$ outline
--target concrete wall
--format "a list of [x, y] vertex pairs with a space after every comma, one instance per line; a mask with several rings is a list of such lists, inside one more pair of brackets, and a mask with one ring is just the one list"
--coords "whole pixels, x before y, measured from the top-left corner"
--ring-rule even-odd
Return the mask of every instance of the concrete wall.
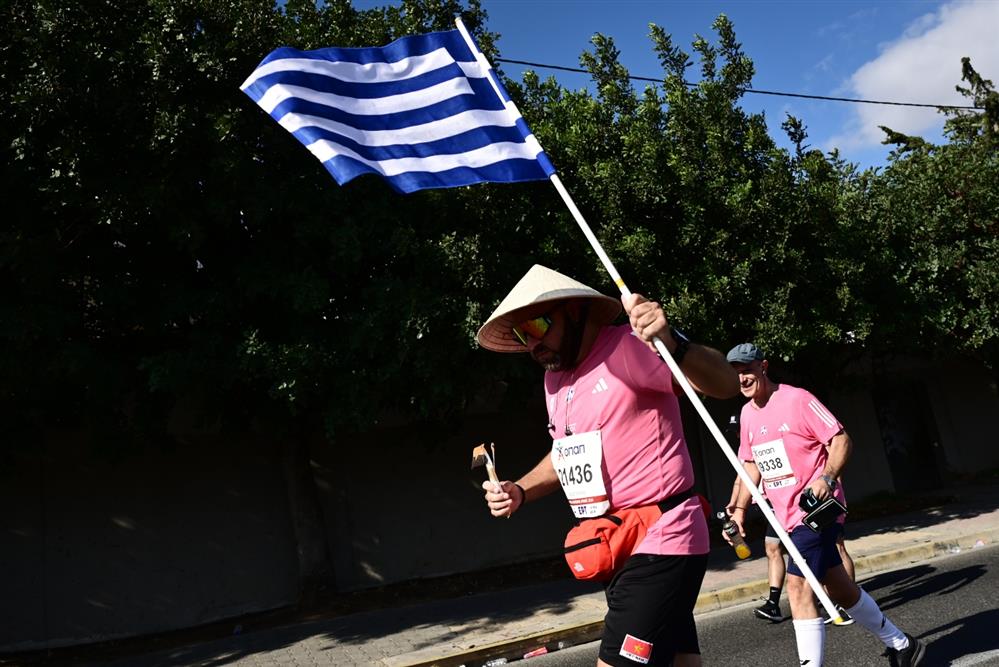
[[[558, 494], [531, 505], [507, 522], [493, 519], [485, 509], [480, 486], [485, 472], [468, 470], [471, 448], [482, 442], [496, 442], [500, 477], [515, 478], [528, 470], [551, 449], [541, 398], [522, 414], [491, 411], [470, 416], [458, 430], [445, 434], [404, 427], [380, 430], [359, 442], [314, 445], [315, 469], [339, 590], [352, 590], [418, 578], [468, 571], [559, 554], [572, 517]], [[849, 499], [858, 501], [880, 491], [893, 491], [892, 480], [870, 392], [863, 389], [834, 393], [826, 402], [852, 435], [856, 448], [844, 478]], [[716, 510], [724, 507], [731, 491], [735, 471], [691, 405], [683, 400], [683, 417], [699, 491], [707, 496]], [[727, 401], [705, 400], [705, 405], [724, 435], [728, 435], [728, 417], [739, 412], [744, 401], [741, 397]]]
[[340, 442], [313, 448], [316, 475], [339, 590], [350, 590], [419, 578], [481, 569], [560, 553], [565, 534], [573, 519], [563, 499], [554, 496], [539, 500], [508, 521], [491, 517], [484, 502], [481, 487], [486, 471], [470, 469], [471, 451], [478, 443], [496, 443], [497, 471], [502, 479], [517, 478], [532, 468], [550, 449], [546, 415], [540, 395], [535, 408], [522, 414], [489, 413], [470, 416], [458, 430], [443, 434], [410, 427], [386, 429], [356, 442]]
[[[299, 596], [301, 532], [289, 514], [288, 454], [277, 444], [233, 434], [187, 438], [167, 448], [133, 445], [115, 451], [84, 440], [79, 434], [50, 433], [36, 442], [13, 445], [0, 477], [0, 651], [24, 650], [159, 632], [294, 604]], [[400, 425], [361, 437], [329, 443], [317, 435], [310, 448], [319, 506], [316, 534], [333, 562], [335, 590], [345, 591], [520, 562], [559, 554], [572, 517], [559, 494], [530, 505], [511, 520], [493, 519], [485, 508], [480, 487], [485, 471], [469, 469], [472, 447], [482, 442], [496, 442], [499, 476], [516, 479], [549, 453], [550, 444], [540, 385], [527, 410], [500, 413], [498, 398], [467, 417], [453, 430]], [[999, 467], [999, 435], [991, 425], [999, 406], [994, 380], [978, 367], [950, 364], [931, 371], [912, 369], [928, 389], [946, 463], [959, 474]], [[871, 393], [859, 389], [834, 393], [824, 399], [851, 434], [857, 447], [844, 476], [849, 500], [856, 501], [881, 490], [894, 490]], [[727, 501], [735, 472], [693, 410], [687, 405], [683, 413], [699, 488], [720, 508]], [[741, 407], [742, 399], [705, 402], [725, 434], [729, 417]]]
[[77, 434], [52, 433], [17, 450], [0, 483], [0, 506], [3, 510], [0, 539], [0, 648], [7, 651], [57, 646], [164, 631], [291, 604], [297, 597], [297, 564], [279, 455], [273, 446], [236, 438], [224, 443], [201, 440], [179, 444], [167, 450], [135, 447], [123, 451], [97, 450]]
[[996, 427], [999, 410], [999, 396], [995, 376], [990, 374], [982, 367], [965, 362], [957, 362], [937, 366], [921, 376], [930, 396], [932, 410], [936, 421], [946, 461], [952, 475], [961, 476], [984, 470], [999, 468], [999, 431]]
[[850, 391], [834, 392], [825, 402], [830, 410], [844, 426], [854, 445], [854, 449], [842, 475], [844, 490], [848, 502], [861, 500], [878, 492], [894, 490], [890, 468], [881, 439], [881, 433], [875, 408], [869, 391], [858, 389]]

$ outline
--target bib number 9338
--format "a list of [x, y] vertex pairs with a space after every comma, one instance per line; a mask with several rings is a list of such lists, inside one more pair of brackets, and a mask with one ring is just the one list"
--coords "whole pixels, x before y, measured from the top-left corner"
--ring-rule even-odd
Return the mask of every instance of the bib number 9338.
[[766, 489], [775, 489], [796, 484], [796, 480], [782, 438], [751, 446], [754, 460], [760, 472]]

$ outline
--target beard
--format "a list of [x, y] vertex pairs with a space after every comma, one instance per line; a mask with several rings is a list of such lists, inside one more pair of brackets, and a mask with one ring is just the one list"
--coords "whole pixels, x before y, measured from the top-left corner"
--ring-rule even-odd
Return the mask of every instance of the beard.
[[562, 339], [557, 349], [552, 349], [542, 344], [537, 345], [531, 352], [531, 357], [547, 371], [552, 372], [566, 371], [575, 368], [577, 364], [588, 312], [588, 305], [583, 306], [580, 318], [577, 322], [567, 316], [564, 321], [564, 330]]
[[563, 366], [563, 361], [561, 353], [539, 344], [531, 353], [532, 358], [547, 371], [556, 372], [567, 369]]

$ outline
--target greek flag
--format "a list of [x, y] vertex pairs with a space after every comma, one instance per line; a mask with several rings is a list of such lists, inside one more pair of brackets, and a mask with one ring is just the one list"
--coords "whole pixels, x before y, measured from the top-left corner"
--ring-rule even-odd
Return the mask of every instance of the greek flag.
[[512, 182], [547, 179], [555, 170], [486, 60], [477, 58], [458, 30], [404, 37], [381, 48], [326, 48], [307, 52], [282, 46], [269, 54], [240, 88], [314, 154], [341, 185], [363, 173], [381, 174], [395, 190], [406, 193], [422, 189], [462, 186], [482, 182]]

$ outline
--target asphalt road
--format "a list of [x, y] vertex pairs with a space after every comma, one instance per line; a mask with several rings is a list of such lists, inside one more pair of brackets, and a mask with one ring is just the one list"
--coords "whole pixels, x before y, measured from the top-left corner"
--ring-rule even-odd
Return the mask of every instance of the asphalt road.
[[[999, 666], [999, 546], [990, 546], [927, 561], [904, 568], [863, 578], [860, 582], [898, 627], [928, 643], [923, 667], [982, 667]], [[756, 603], [697, 617], [704, 666], [777, 666], [798, 664], [793, 629], [789, 619], [777, 625], [755, 619], [751, 612]], [[859, 667], [888, 665], [881, 642], [857, 624], [845, 627], [827, 627], [825, 665]], [[596, 664], [597, 642], [514, 663], [527, 667], [578, 666], [591, 667]], [[781, 603], [785, 613], [789, 613], [786, 601]]]

